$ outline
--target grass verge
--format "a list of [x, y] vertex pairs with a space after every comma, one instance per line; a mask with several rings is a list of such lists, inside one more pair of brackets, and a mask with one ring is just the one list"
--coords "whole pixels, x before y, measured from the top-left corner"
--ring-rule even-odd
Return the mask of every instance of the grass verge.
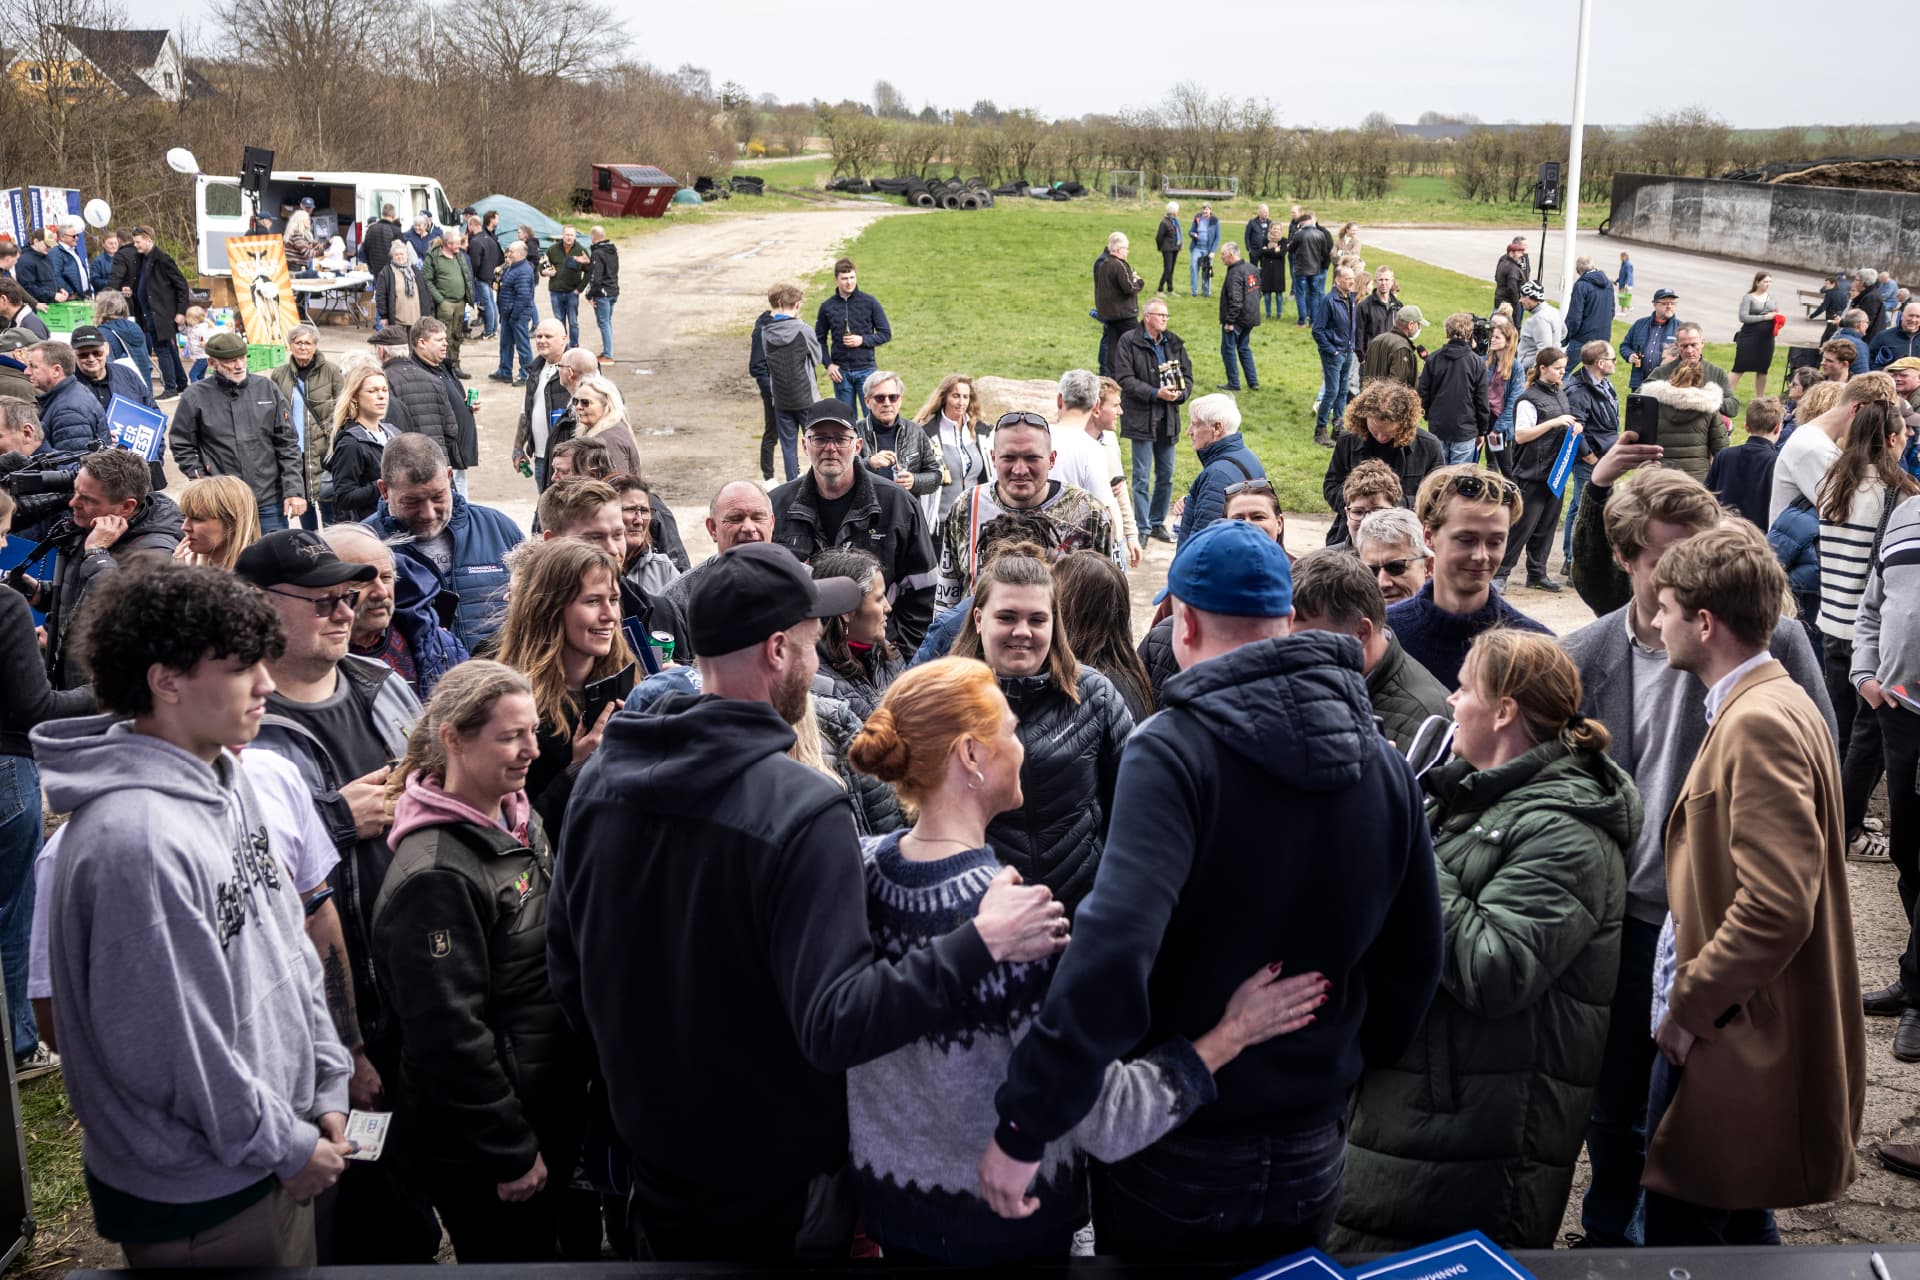
[[[1161, 267], [1152, 245], [1157, 212], [1092, 200], [1064, 203], [1005, 200], [991, 210], [883, 219], [848, 245], [866, 287], [884, 304], [895, 335], [880, 362], [903, 373], [913, 408], [942, 377], [956, 370], [1018, 378], [1055, 378], [1067, 368], [1095, 368], [1100, 328], [1087, 314], [1092, 302], [1091, 268], [1109, 230], [1123, 230], [1136, 246], [1132, 261], [1152, 287]], [[1246, 436], [1275, 478], [1288, 511], [1322, 511], [1321, 485], [1329, 455], [1313, 443], [1313, 402], [1321, 382], [1319, 358], [1308, 329], [1296, 328], [1291, 296], [1283, 320], [1265, 320], [1252, 339], [1261, 388], [1239, 394]], [[1432, 350], [1444, 342], [1439, 323], [1452, 311], [1489, 312], [1491, 284], [1407, 258], [1368, 249], [1367, 266], [1392, 265], [1404, 300], [1420, 305], [1431, 325], [1421, 340]], [[1182, 254], [1169, 300], [1171, 327], [1188, 344], [1198, 391], [1210, 391], [1225, 378], [1219, 343], [1218, 297], [1189, 298], [1187, 264]], [[825, 270], [810, 280], [806, 315], [833, 286]], [[1177, 483], [1183, 488], [1196, 464], [1184, 448]], [[1728, 367], [1731, 345], [1708, 348], [1707, 359]], [[1223, 216], [1225, 237], [1238, 239], [1241, 223]], [[1615, 375], [1624, 395], [1625, 365]]]

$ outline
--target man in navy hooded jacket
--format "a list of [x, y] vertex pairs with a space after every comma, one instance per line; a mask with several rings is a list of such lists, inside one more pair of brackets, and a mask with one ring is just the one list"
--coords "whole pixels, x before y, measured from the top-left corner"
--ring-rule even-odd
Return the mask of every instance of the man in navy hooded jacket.
[[1291, 568], [1274, 539], [1246, 522], [1220, 521], [1181, 543], [1168, 579], [1180, 673], [1165, 684], [1161, 711], [1136, 729], [1123, 759], [1104, 859], [1032, 1032], [1016, 1047], [996, 1103], [1000, 1124], [980, 1166], [984, 1196], [1002, 1216], [1025, 1216], [1057, 1188], [1031, 1185], [1044, 1144], [1072, 1131], [1098, 1098], [1109, 1065], [1142, 1045], [1201, 1034], [1223, 1010], [1242, 973], [1267, 963], [1326, 975], [1332, 985], [1312, 1027], [1252, 1048], [1217, 1078], [1218, 1097], [1174, 1133], [1128, 1159], [1096, 1170], [1095, 1229], [1103, 1253], [1189, 1261], [1271, 1256], [1317, 1244], [1331, 1225], [1341, 1189], [1348, 1091], [1366, 1067], [1395, 1061], [1416, 1035], [1439, 981], [1443, 935], [1432, 846], [1414, 773], [1375, 727], [1357, 640], [1329, 633], [1291, 634]]
[[1565, 319], [1567, 328], [1566, 349], [1575, 353], [1588, 341], [1600, 340], [1611, 341], [1616, 302], [1613, 285], [1604, 272], [1593, 266], [1590, 258], [1582, 257], [1576, 260], [1577, 275]]

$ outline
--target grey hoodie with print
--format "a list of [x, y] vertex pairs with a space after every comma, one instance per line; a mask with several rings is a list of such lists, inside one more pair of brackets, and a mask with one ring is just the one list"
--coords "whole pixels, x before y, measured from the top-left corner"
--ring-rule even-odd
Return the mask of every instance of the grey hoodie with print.
[[162, 1204], [195, 1203], [235, 1193], [269, 1176], [291, 1178], [307, 1163], [320, 1136], [314, 1118], [345, 1111], [351, 1062], [334, 1031], [295, 889], [271, 847], [260, 809], [230, 753], [209, 765], [172, 744], [101, 715], [47, 722], [31, 733], [48, 799], [56, 811], [72, 811], [52, 888], [50, 966], [65, 1084], [84, 1130], [83, 1157], [90, 1174], [114, 1188]]

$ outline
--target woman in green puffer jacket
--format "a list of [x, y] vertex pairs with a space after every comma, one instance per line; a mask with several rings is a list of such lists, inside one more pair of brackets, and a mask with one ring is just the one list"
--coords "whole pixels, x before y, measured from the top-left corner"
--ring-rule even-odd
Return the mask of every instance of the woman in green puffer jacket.
[[1426, 777], [1445, 933], [1442, 982], [1421, 1032], [1399, 1062], [1367, 1071], [1354, 1094], [1343, 1198], [1329, 1247], [1339, 1252], [1393, 1251], [1476, 1228], [1507, 1248], [1549, 1248], [1561, 1223], [1602, 1057], [1618, 970], [1625, 858], [1642, 822], [1640, 799], [1628, 775], [1605, 753], [1610, 736], [1600, 723], [1579, 717], [1580, 683], [1576, 667], [1549, 637], [1498, 628], [1476, 638], [1451, 699], [1456, 721], [1453, 760]]

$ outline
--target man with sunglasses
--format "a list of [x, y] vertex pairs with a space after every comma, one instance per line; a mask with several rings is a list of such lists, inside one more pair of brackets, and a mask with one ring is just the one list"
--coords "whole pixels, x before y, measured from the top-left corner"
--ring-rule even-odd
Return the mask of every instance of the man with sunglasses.
[[773, 541], [784, 545], [805, 564], [823, 549], [849, 546], [870, 552], [879, 560], [892, 608], [888, 621], [888, 638], [898, 649], [916, 651], [933, 616], [936, 569], [931, 540], [919, 503], [898, 482], [877, 477], [858, 461], [864, 442], [848, 404], [837, 398], [817, 401], [805, 414], [803, 425], [810, 470], [771, 491], [768, 497], [774, 515]]
[[[384, 789], [390, 763], [404, 754], [408, 735], [422, 708], [406, 681], [383, 663], [348, 653], [360, 594], [378, 574], [374, 565], [343, 561], [319, 533], [287, 529], [267, 536], [241, 553], [234, 572], [261, 590], [279, 618], [286, 647], [266, 664], [274, 685], [254, 748], [286, 758], [300, 773], [340, 857], [330, 881], [341, 922], [345, 950], [322, 958], [327, 1004], [340, 1037], [354, 1058], [349, 1097], [357, 1110], [390, 1110], [393, 1100], [383, 1092], [398, 1076], [399, 1035], [375, 978], [369, 944], [372, 909], [392, 857], [385, 840], [394, 811]], [[390, 1144], [379, 1162], [353, 1162], [341, 1182], [334, 1217], [334, 1239], [320, 1241], [321, 1256], [336, 1262], [426, 1262], [432, 1259], [440, 1234], [429, 1203], [413, 1178], [404, 1152]]]
[[1051, 424], [1040, 414], [1014, 410], [998, 418], [991, 442], [995, 479], [964, 491], [951, 508], [943, 534], [936, 606], [948, 609], [969, 595], [980, 561], [981, 534], [988, 522], [1006, 512], [1035, 512], [1045, 517], [1058, 535], [1051, 543], [1064, 554], [1089, 549], [1112, 558], [1124, 572], [1127, 567], [1124, 544], [1108, 511], [1094, 494], [1049, 476], [1056, 460]]

